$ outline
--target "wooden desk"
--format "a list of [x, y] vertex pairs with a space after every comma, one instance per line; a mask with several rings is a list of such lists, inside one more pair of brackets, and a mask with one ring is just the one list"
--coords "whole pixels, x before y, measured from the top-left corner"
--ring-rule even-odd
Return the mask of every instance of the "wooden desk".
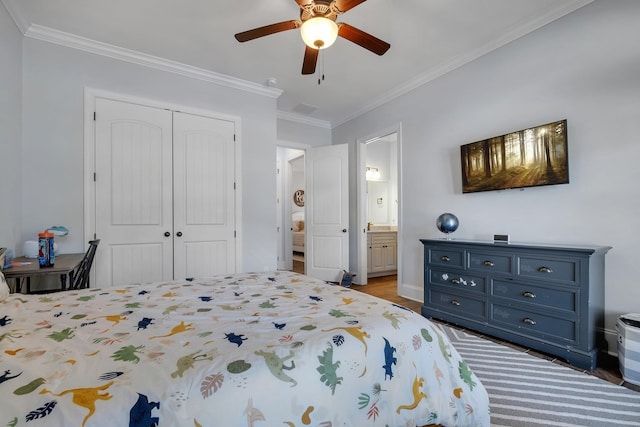
[[[61, 283], [61, 290], [66, 290], [67, 276], [70, 277], [69, 284], [73, 284], [73, 276], [74, 272], [79, 266], [84, 256], [84, 253], [75, 253], [73, 254], [61, 254], [55, 256], [54, 266], [50, 267], [39, 267], [38, 259], [21, 257], [14, 258], [14, 266], [4, 269], [2, 272], [6, 279], [15, 279], [15, 292], [22, 291], [22, 280], [26, 278], [26, 293], [30, 293], [30, 278], [38, 276], [59, 275]], [[23, 265], [17, 265], [15, 264], [28, 263]]]

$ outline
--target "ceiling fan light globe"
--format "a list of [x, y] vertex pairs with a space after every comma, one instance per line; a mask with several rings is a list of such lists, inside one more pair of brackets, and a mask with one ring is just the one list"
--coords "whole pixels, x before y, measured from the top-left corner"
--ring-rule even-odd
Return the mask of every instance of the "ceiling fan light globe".
[[338, 26], [333, 20], [323, 17], [315, 17], [305, 21], [301, 27], [301, 36], [306, 45], [315, 49], [324, 49], [329, 47], [336, 41], [338, 34]]

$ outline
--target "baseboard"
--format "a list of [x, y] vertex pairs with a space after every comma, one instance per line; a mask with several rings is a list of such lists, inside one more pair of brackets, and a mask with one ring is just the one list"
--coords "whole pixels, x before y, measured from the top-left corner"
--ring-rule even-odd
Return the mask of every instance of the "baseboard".
[[368, 273], [367, 276], [369, 278], [382, 277], [392, 275], [397, 275], [397, 270], [391, 270], [387, 271], [371, 273]]
[[618, 335], [616, 330], [611, 330], [604, 328], [604, 336], [608, 346], [607, 352], [609, 355], [617, 357], [618, 356], [617, 349], [617, 345]]
[[419, 286], [408, 284], [402, 284], [399, 288], [399, 295], [405, 298], [410, 299], [415, 301], [424, 302], [424, 290], [423, 286]]

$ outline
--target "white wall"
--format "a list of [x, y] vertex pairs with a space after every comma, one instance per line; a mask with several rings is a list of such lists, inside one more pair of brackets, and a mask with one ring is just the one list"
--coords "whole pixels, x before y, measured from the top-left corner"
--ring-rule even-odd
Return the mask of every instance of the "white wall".
[[[640, 276], [637, 247], [640, 212], [640, 131], [640, 49], [640, 2], [633, 0], [609, 0], [595, 2], [506, 46], [456, 70], [333, 130], [333, 144], [350, 142], [402, 122], [402, 213], [402, 290], [422, 300], [423, 253], [419, 238], [442, 237], [435, 227], [436, 216], [444, 212], [453, 212], [460, 218], [460, 226], [453, 238], [491, 239], [494, 233], [510, 234], [513, 241], [526, 242], [609, 245], [613, 247], [606, 257], [606, 325], [610, 349], [615, 351], [615, 320], [619, 314], [639, 311], [640, 287], [635, 279]], [[537, 188], [468, 194], [461, 194], [460, 145], [564, 118], [568, 120], [570, 184]]]
[[0, 247], [15, 249], [16, 245], [20, 239], [21, 221], [21, 207], [20, 203], [21, 185], [21, 150], [22, 82], [22, 36], [5, 8], [4, 4], [0, 1], [0, 133], [0, 171], [1, 175], [0, 188]]
[[[366, 159], [365, 163], [367, 167], [377, 168], [380, 174], [380, 178], [376, 180], [367, 181], [368, 207], [368, 221], [375, 225], [398, 225], [398, 215], [397, 188], [398, 184], [397, 173], [397, 146], [396, 133], [366, 145]], [[380, 204], [379, 198], [383, 198]]]
[[315, 147], [329, 145], [331, 144], [331, 129], [328, 127], [320, 126], [298, 122], [292, 120], [278, 119], [277, 122], [277, 136], [278, 140], [285, 144], [287, 143], [302, 144], [308, 146]]
[[83, 104], [84, 88], [88, 87], [212, 111], [222, 114], [240, 117], [242, 214], [243, 230], [243, 270], [259, 271], [276, 268], [275, 202], [276, 182], [274, 167], [276, 160], [276, 99], [144, 67], [25, 37], [23, 41], [24, 66], [23, 71], [24, 86], [22, 203], [21, 210], [23, 217], [21, 241], [32, 239], [42, 228], [57, 224], [66, 225], [70, 231], [69, 236], [60, 240], [61, 252], [77, 252], [83, 250], [85, 241], [91, 236], [83, 236]]

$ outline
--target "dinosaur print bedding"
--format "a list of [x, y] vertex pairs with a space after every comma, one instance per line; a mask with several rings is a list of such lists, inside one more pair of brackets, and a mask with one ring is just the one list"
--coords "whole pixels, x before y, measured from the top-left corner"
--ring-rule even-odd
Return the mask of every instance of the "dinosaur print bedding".
[[0, 306], [0, 426], [78, 426], [95, 427], [206, 426], [217, 427], [304, 426], [340, 427], [444, 425], [489, 426], [489, 401], [485, 389], [436, 325], [410, 310], [359, 292], [291, 272], [270, 272], [102, 289], [88, 289], [41, 295], [11, 294]]

